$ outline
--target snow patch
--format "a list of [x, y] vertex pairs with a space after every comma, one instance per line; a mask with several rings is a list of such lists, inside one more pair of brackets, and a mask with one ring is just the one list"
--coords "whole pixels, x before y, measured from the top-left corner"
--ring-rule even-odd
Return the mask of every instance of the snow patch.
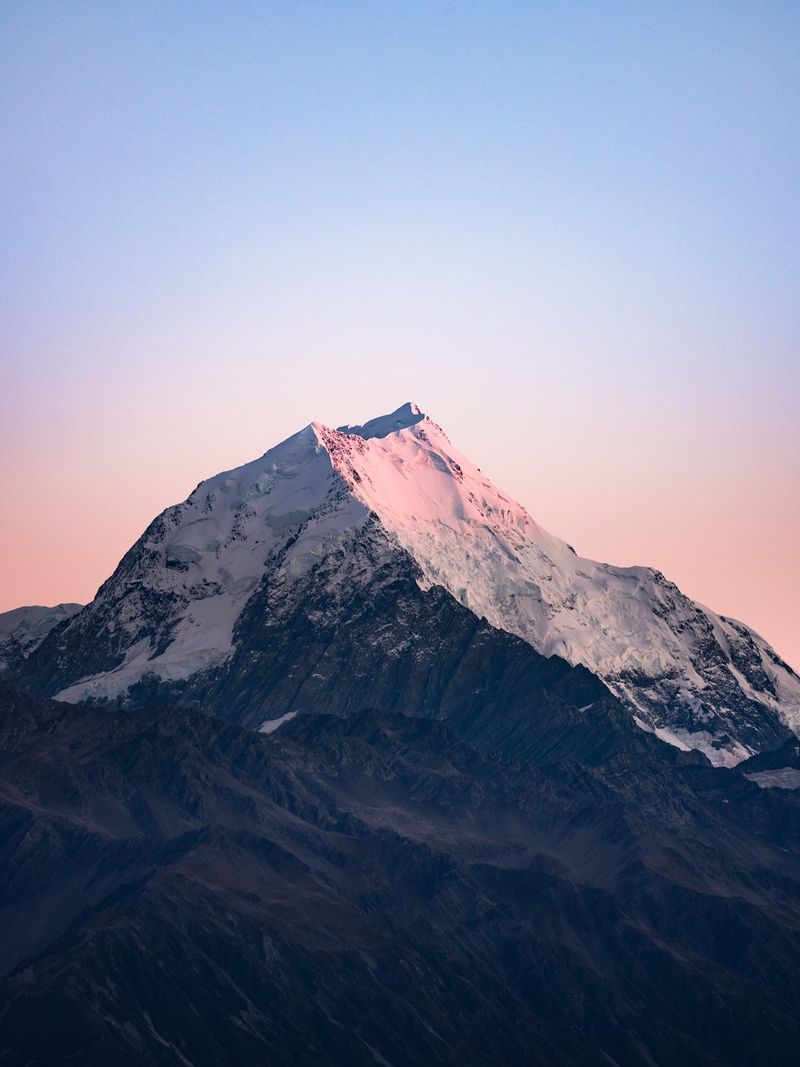
[[753, 752], [737, 742], [729, 740], [724, 748], [711, 732], [703, 731], [695, 731], [648, 724], [635, 714], [632, 719], [639, 728], [656, 736], [659, 740], [683, 751], [699, 750], [706, 755], [712, 765], [719, 767], [732, 767], [753, 755]]
[[276, 731], [282, 724], [295, 718], [300, 713], [297, 711], [291, 711], [275, 719], [265, 720], [258, 729], [259, 733], [270, 734]]
[[800, 770], [795, 768], [782, 768], [778, 769], [747, 773], [744, 776], [762, 788], [800, 789]]

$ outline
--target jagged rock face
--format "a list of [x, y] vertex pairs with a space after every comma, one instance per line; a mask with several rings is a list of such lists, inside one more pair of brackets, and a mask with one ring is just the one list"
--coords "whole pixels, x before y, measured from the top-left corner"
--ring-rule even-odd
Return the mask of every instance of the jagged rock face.
[[433, 717], [515, 715], [523, 724], [550, 699], [583, 707], [611, 697], [607, 689], [585, 669], [572, 667], [559, 657], [543, 658], [526, 643], [479, 620], [440, 587], [420, 590], [415, 563], [392, 544], [378, 524], [370, 520], [353, 536], [349, 535], [299, 579], [291, 580], [280, 566], [271, 571], [242, 613], [234, 631], [234, 653], [222, 667], [188, 683], [177, 683], [171, 691], [160, 682], [132, 687], [129, 695], [139, 703], [170, 697], [256, 729], [287, 715], [312, 708], [328, 713], [347, 716], [369, 706]]
[[793, 1062], [800, 1033], [800, 905], [800, 794], [758, 787], [736, 770], [714, 769], [701, 757], [661, 745], [602, 700], [588, 712], [597, 743], [586, 760], [572, 709], [556, 704], [532, 719], [551, 744], [538, 744], [535, 764], [491, 753], [496, 742], [465, 716], [471, 744], [441, 722], [368, 711], [343, 718], [302, 713], [267, 736], [192, 712], [159, 709], [117, 714], [0, 694], [0, 1002], [2, 1062], [10, 1065], [232, 1065], [241, 1063], [363, 1065], [597, 1064], [776, 1065]]
[[238, 619], [234, 631], [232, 656], [223, 664], [187, 678], [169, 682], [147, 676], [130, 687], [123, 699], [135, 705], [170, 702], [197, 707], [247, 727], [261, 729], [291, 713], [312, 708], [337, 715], [350, 715], [368, 706], [467, 723], [489, 730], [494, 716], [503, 721], [503, 737], [514, 736], [516, 753], [528, 752], [540, 736], [531, 721], [552, 707], [588, 708], [598, 702], [614, 703], [610, 693], [593, 674], [558, 657], [543, 658], [525, 642], [477, 618], [440, 587], [420, 589], [418, 566], [390, 540], [375, 519], [367, 519], [357, 531], [345, 531], [337, 545], [297, 578], [290, 577], [278, 556]]
[[[326, 633], [337, 628], [338, 663], [349, 660], [342, 643], [349, 632], [402, 654], [414, 645], [404, 607], [374, 619], [375, 635], [370, 640], [365, 605], [381, 599], [378, 587], [388, 573], [425, 591], [441, 589], [473, 615], [524, 640], [545, 656], [558, 655], [595, 673], [625, 702], [642, 726], [678, 747], [702, 749], [715, 763], [729, 764], [781, 741], [800, 721], [800, 678], [750, 629], [692, 602], [659, 572], [646, 568], [617, 568], [578, 557], [566, 543], [547, 533], [452, 446], [442, 429], [409, 404], [390, 415], [359, 426], [334, 430], [315, 423], [249, 465], [202, 482], [186, 502], [162, 513], [134, 546], [90, 606], [36, 650], [19, 677], [29, 691], [70, 700], [92, 700], [124, 706], [147, 693], [153, 698], [206, 699], [240, 708], [244, 721], [256, 721], [260, 709], [292, 711], [289, 682], [266, 682], [258, 696], [258, 662], [273, 679], [279, 672], [296, 681], [312, 664]], [[438, 611], [436, 597], [414, 601], [434, 659], [443, 634], [432, 631], [427, 609]], [[284, 648], [287, 658], [279, 665], [261, 645], [266, 634]], [[296, 634], [276, 634], [279, 617], [301, 627]], [[311, 678], [297, 686], [297, 700], [314, 694]], [[380, 698], [394, 708], [402, 698], [384, 689]], [[241, 694], [241, 673], [248, 675], [249, 697]], [[405, 678], [413, 676], [414, 659], [407, 660]]]
[[51, 607], [34, 605], [17, 608], [0, 614], [0, 679], [18, 674], [27, 658], [54, 628], [77, 613], [83, 605], [75, 603], [62, 603]]

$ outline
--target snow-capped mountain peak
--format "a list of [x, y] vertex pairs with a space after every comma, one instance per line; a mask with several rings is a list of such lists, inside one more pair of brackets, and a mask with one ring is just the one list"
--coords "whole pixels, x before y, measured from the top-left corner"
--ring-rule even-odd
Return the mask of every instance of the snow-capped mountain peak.
[[78, 612], [83, 605], [75, 603], [61, 603], [54, 606], [28, 605], [0, 613], [0, 675], [18, 666], [44, 639], [53, 628]]
[[364, 438], [382, 438], [388, 435], [410, 427], [423, 421], [428, 418], [414, 402], [407, 402], [389, 414], [377, 417], [361, 425], [350, 426], [346, 425], [337, 428], [339, 432]]
[[[385, 552], [407, 560], [421, 590], [442, 587], [472, 613], [523, 639], [544, 655], [557, 654], [598, 674], [630, 706], [640, 724], [677, 746], [702, 748], [715, 763], [733, 763], [775, 739], [783, 728], [800, 724], [800, 680], [763, 640], [742, 624], [722, 617], [689, 600], [659, 572], [645, 567], [619, 568], [579, 557], [567, 543], [549, 533], [453, 446], [444, 431], [416, 405], [407, 403], [389, 414], [337, 430], [315, 421], [253, 462], [203, 481], [184, 503], [167, 510], [154, 521], [88, 607], [60, 634], [62, 663], [60, 699], [118, 700], [145, 677], [173, 684], [220, 667], [233, 655], [241, 614], [267, 578], [289, 601], [299, 580], [328, 560], [349, 561], [346, 581], [354, 581], [353, 545], [368, 527]], [[105, 656], [92, 659], [94, 668], [69, 677], [70, 631], [113, 635]], [[357, 580], [367, 588], [371, 580], [369, 567], [361, 565]]]

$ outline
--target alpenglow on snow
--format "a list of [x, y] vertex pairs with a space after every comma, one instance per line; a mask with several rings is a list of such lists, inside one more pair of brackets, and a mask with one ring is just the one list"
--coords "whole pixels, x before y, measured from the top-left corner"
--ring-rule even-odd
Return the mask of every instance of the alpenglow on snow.
[[[202, 481], [187, 500], [162, 512], [136, 542], [90, 604], [48, 636], [34, 656], [43, 691], [64, 701], [127, 704], [146, 682], [148, 695], [180, 700], [183, 685], [201, 676], [213, 686], [215, 675], [236, 651], [244, 611], [267, 576], [287, 603], [312, 569], [353, 552], [354, 532], [380, 540], [382, 553], [413, 561], [415, 578], [422, 591], [441, 586], [469, 611], [530, 644], [542, 655], [557, 655], [591, 670], [627, 705], [639, 725], [677, 747], [701, 749], [714, 764], [730, 765], [775, 742], [800, 723], [800, 679], [757, 633], [690, 600], [658, 571], [644, 567], [617, 567], [579, 557], [568, 544], [546, 531], [454, 448], [444, 431], [415, 405], [407, 403], [387, 416], [336, 429], [314, 422], [252, 462]], [[370, 567], [350, 557], [346, 580], [370, 586]], [[336, 567], [325, 569], [331, 612], [337, 610]]]

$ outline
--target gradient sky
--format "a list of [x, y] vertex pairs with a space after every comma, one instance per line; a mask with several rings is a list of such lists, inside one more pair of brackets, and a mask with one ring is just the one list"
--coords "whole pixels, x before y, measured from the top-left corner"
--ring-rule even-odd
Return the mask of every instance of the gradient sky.
[[0, 291], [1, 607], [88, 599], [157, 511], [186, 496], [201, 478], [249, 459], [315, 418], [333, 424], [362, 421], [412, 399], [444, 426], [456, 445], [579, 552], [616, 563], [655, 565], [709, 607], [748, 621], [800, 668], [800, 4], [767, 2], [681, 3], [341, 2], [5, 2], [0, 13]]

